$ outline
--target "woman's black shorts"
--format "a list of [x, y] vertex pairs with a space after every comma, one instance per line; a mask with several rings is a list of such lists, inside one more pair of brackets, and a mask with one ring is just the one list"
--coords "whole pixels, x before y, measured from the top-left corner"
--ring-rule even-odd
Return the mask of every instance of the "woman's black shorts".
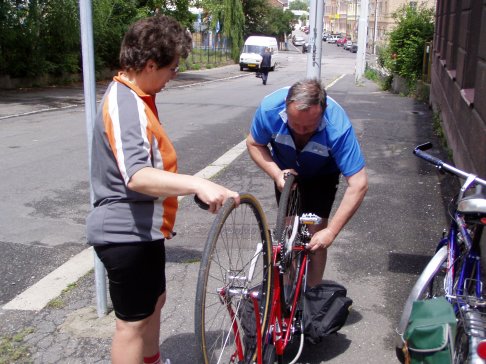
[[107, 271], [110, 295], [116, 316], [125, 321], [138, 321], [148, 317], [154, 312], [156, 303], [160, 295], [164, 293], [166, 289], [165, 266], [165, 250], [164, 239], [152, 242], [113, 244], [93, 247]]
[[[339, 183], [340, 173], [323, 176], [319, 176], [305, 179], [298, 177], [297, 182], [301, 198], [302, 213], [313, 213], [322, 218], [328, 219], [330, 215]], [[275, 185], [275, 191], [277, 202], [278, 204], [281, 193]]]

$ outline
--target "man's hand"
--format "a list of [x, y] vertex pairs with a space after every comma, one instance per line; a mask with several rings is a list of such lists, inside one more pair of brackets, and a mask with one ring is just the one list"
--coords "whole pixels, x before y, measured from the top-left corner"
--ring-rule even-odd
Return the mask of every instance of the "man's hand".
[[337, 235], [329, 228], [325, 228], [313, 234], [310, 242], [307, 247], [312, 253], [314, 251], [326, 249], [331, 246], [334, 240]]
[[276, 179], [274, 180], [280, 192], [282, 192], [283, 189], [285, 184], [286, 177], [290, 174], [297, 176], [299, 174], [293, 169], [288, 169], [284, 170], [281, 170], [278, 175]]

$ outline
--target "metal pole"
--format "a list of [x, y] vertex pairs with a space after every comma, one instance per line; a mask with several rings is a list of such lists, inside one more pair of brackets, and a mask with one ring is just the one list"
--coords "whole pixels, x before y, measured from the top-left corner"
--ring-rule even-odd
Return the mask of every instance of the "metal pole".
[[322, 44], [323, 19], [324, 9], [324, 0], [311, 0], [309, 18], [310, 22], [309, 27], [309, 37], [308, 41], [310, 48], [307, 58], [307, 72], [306, 77], [309, 78], [321, 79], [321, 66]]
[[358, 29], [358, 48], [356, 60], [355, 81], [358, 82], [364, 73], [365, 67], [365, 63], [366, 47], [367, 39], [368, 17], [368, 0], [361, 0], [361, 5]]
[[375, 0], [375, 9], [374, 20], [374, 24], [373, 43], [373, 54], [376, 54], [376, 44], [377, 34], [378, 16], [378, 8], [377, 6], [378, 0]]
[[[89, 170], [91, 170], [91, 153], [92, 155], [91, 145], [94, 121], [96, 116], [96, 98], [95, 83], [94, 56], [91, 0], [79, 0], [80, 12], [81, 39], [82, 47], [83, 71], [83, 78], [85, 101], [85, 111], [87, 135], [88, 147], [88, 160]], [[98, 317], [106, 316], [107, 312], [106, 273], [103, 265], [94, 252], [94, 262], [96, 290], [97, 308]], [[94, 198], [92, 189], [90, 183], [90, 202], [92, 207]]]

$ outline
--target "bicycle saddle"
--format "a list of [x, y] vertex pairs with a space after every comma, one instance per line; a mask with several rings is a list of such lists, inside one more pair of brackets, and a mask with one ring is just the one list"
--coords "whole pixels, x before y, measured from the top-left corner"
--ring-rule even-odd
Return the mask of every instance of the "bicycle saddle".
[[465, 214], [478, 214], [484, 216], [486, 215], [486, 196], [483, 194], [474, 194], [464, 198], [459, 201], [457, 208], [458, 212]]

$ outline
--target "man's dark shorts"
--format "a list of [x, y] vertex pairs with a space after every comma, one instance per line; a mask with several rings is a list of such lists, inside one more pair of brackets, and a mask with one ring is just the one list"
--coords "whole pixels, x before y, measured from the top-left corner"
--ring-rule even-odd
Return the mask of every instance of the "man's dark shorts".
[[[298, 186], [301, 198], [302, 213], [313, 213], [322, 218], [328, 219], [330, 215], [339, 183], [340, 173], [323, 176], [318, 176], [306, 179], [298, 177]], [[278, 203], [281, 194], [275, 184], [275, 190], [277, 202]]]
[[164, 293], [166, 288], [165, 267], [165, 250], [164, 239], [152, 242], [113, 244], [103, 246], [96, 246], [94, 249], [106, 268], [109, 282], [109, 290], [115, 313], [118, 318], [125, 321], [138, 321], [149, 317], [154, 311], [158, 298]]

